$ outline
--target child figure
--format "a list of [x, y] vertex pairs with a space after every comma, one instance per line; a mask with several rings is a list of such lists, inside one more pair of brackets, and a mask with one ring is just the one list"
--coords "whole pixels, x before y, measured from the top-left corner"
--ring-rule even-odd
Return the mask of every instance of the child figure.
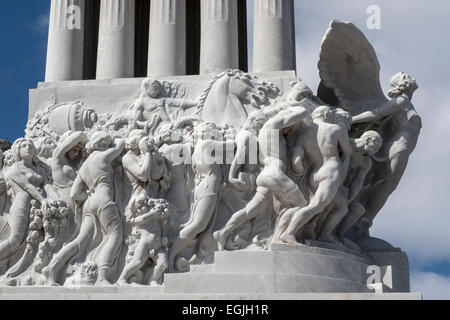
[[137, 238], [137, 245], [131, 254], [132, 256], [131, 261], [127, 263], [120, 277], [119, 282], [123, 284], [128, 284], [130, 280], [134, 281], [138, 278], [141, 270], [150, 259], [153, 263], [153, 266], [145, 278], [149, 279], [150, 285], [157, 286], [162, 284], [163, 276], [168, 267], [168, 239], [165, 235], [165, 226], [168, 225], [168, 219], [169, 211], [167, 202], [163, 200], [157, 200], [149, 199], [143, 194], [136, 198], [131, 207], [131, 214], [127, 219], [133, 227], [133, 237]]

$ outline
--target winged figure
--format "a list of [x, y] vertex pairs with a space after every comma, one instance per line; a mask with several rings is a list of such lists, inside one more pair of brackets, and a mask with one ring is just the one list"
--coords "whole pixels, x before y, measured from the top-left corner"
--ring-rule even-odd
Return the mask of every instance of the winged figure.
[[340, 107], [353, 115], [353, 123], [351, 135], [355, 137], [368, 130], [376, 130], [382, 135], [384, 142], [383, 147], [374, 157], [375, 163], [367, 177], [363, 188], [358, 197], [366, 210], [365, 217], [360, 221], [367, 231], [373, 220], [382, 208], [391, 194], [397, 187], [404, 173], [410, 155], [415, 148], [422, 125], [420, 117], [411, 102], [414, 93], [418, 88], [417, 81], [401, 71], [392, 77], [388, 94], [391, 99], [385, 97], [380, 82], [380, 65], [374, 49], [362, 32], [354, 24], [333, 20], [330, 25], [323, 39], [320, 55], [319, 68], [322, 81], [321, 87], [332, 90]]

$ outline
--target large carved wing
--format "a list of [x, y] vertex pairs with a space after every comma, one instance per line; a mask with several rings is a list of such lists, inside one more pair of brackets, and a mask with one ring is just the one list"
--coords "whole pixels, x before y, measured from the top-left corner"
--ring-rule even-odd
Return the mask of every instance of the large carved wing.
[[367, 111], [372, 107], [387, 101], [380, 84], [380, 65], [374, 49], [362, 32], [355, 26], [351, 23], [333, 20], [330, 25], [323, 39], [320, 54], [320, 60], [318, 65], [322, 81], [325, 86], [333, 90], [338, 98], [342, 108], [354, 115]]

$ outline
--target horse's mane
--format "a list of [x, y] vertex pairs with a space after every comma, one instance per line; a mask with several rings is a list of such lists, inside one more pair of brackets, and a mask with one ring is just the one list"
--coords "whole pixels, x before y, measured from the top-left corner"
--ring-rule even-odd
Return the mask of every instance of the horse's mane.
[[201, 109], [204, 107], [206, 100], [208, 96], [216, 82], [224, 76], [226, 75], [230, 75], [230, 70], [227, 70], [215, 76], [209, 81], [208, 85], [203, 91], [199, 99], [199, 101], [198, 108]]

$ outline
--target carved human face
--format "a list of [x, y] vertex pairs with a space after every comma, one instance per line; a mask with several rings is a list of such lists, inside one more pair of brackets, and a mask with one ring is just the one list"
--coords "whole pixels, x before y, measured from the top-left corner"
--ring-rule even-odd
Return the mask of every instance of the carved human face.
[[379, 151], [382, 146], [383, 142], [383, 138], [382, 137], [378, 132], [374, 131], [367, 131], [360, 137], [363, 141], [363, 147], [364, 153], [370, 156], [374, 155]]
[[264, 125], [264, 124], [266, 120], [265, 116], [263, 112], [254, 112], [249, 115], [246, 126], [248, 128], [252, 128], [257, 132], [259, 132]]
[[35, 154], [36, 150], [36, 149], [32, 141], [30, 140], [25, 140], [20, 144], [19, 149], [19, 154], [21, 159], [24, 160], [32, 160]]
[[156, 80], [155, 80], [148, 82], [145, 87], [147, 95], [155, 99], [159, 97], [161, 93], [162, 89], [162, 86], [160, 82]]
[[136, 216], [140, 216], [149, 212], [150, 210], [150, 206], [149, 201], [147, 197], [142, 195], [137, 199], [135, 201], [135, 210]]
[[142, 153], [149, 152], [155, 149], [156, 149], [156, 144], [155, 140], [149, 137], [145, 137], [141, 139], [139, 143], [139, 148]]
[[407, 94], [412, 96], [413, 93], [418, 89], [418, 85], [415, 79], [414, 79], [410, 76], [402, 72], [395, 74], [391, 79], [389, 93], [389, 97], [394, 98], [398, 97], [402, 94]]
[[207, 140], [213, 140], [220, 141], [223, 139], [223, 135], [221, 131], [217, 128], [210, 128], [204, 131], [204, 133], [203, 138]]
[[73, 148], [67, 153], [67, 158], [72, 162], [77, 160], [81, 154], [83, 150], [83, 146], [82, 145], [78, 145]]
[[371, 156], [375, 155], [380, 149], [381, 148], [381, 144], [378, 140], [374, 139], [371, 137], [367, 137], [364, 145], [364, 149], [365, 153]]
[[317, 108], [312, 112], [312, 116], [313, 120], [320, 120], [328, 122], [334, 122], [335, 119], [334, 114], [331, 109], [327, 106], [321, 106]]
[[186, 125], [183, 129], [183, 136], [185, 137], [191, 135], [194, 129], [192, 125]]
[[140, 215], [143, 214], [148, 211], [148, 205], [146, 200], [145, 199], [141, 199], [137, 201], [136, 206], [137, 213]]

